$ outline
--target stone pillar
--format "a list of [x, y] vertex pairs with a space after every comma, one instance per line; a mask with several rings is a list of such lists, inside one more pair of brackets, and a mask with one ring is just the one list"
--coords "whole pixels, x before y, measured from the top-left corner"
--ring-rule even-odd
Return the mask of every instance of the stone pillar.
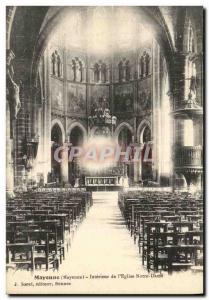
[[138, 183], [139, 179], [139, 166], [138, 162], [134, 162], [134, 183]]
[[65, 143], [64, 142], [63, 149], [61, 152], [61, 159], [62, 159], [60, 167], [61, 177], [61, 182], [64, 184], [68, 183], [68, 145], [69, 144]]
[[139, 171], [138, 175], [140, 182], [142, 179], [142, 154], [143, 144], [141, 143], [139, 144], [140, 148], [140, 159], [138, 163], [138, 173]]
[[176, 153], [178, 145], [184, 146], [184, 120], [181, 118], [175, 119], [175, 111], [179, 109], [183, 103], [185, 98], [185, 72], [186, 58], [183, 53], [178, 53], [174, 58], [174, 62], [173, 71], [171, 75], [172, 89], [171, 93], [172, 97], [173, 105], [172, 109], [174, 114], [173, 125], [174, 136], [173, 143], [173, 189], [185, 189], [185, 177], [180, 169], [177, 168], [176, 157]]
[[37, 152], [35, 157], [34, 158], [33, 168], [32, 173], [33, 178], [36, 182], [40, 183], [40, 177], [42, 181], [44, 177], [43, 168], [43, 146], [42, 127], [42, 119], [41, 121], [42, 114], [41, 116], [42, 110], [42, 106], [39, 104], [41, 103], [36, 103], [36, 105], [34, 107], [35, 112], [34, 113], [34, 125], [32, 125], [32, 139], [33, 139], [38, 142], [37, 148]]
[[101, 84], [102, 80], [102, 65], [99, 65], [99, 81]]
[[43, 157], [42, 159], [43, 161], [44, 183], [46, 183], [48, 178], [47, 178], [49, 173], [51, 172], [51, 91], [50, 70], [50, 63], [48, 58], [49, 56], [49, 52], [48, 48], [47, 48], [44, 54], [43, 59], [43, 75], [44, 83], [43, 88], [44, 92], [43, 111], [42, 110], [43, 136]]
[[126, 80], [126, 70], [125, 61], [122, 66], [123, 77], [122, 80], [124, 83]]
[[142, 165], [141, 156], [141, 152], [143, 145], [141, 144], [135, 144], [136, 149], [137, 153], [137, 161], [134, 162], [134, 181], [135, 183], [139, 183], [139, 180], [140, 182], [142, 178], [141, 177], [141, 171]]
[[14, 196], [14, 168], [12, 152], [13, 152], [13, 140], [11, 139], [10, 128], [10, 115], [9, 104], [7, 100], [6, 102], [6, 192], [7, 198], [13, 198]]
[[153, 170], [152, 168], [153, 176], [153, 180], [159, 182], [160, 180], [161, 170], [161, 166], [160, 162], [161, 158], [161, 151], [160, 147], [161, 139], [161, 114], [160, 99], [161, 101], [160, 92], [160, 75], [159, 77], [160, 71], [160, 49], [159, 45], [155, 42], [153, 42], [153, 85], [152, 89], [153, 103], [152, 126], [152, 131], [153, 149], [152, 153], [153, 165]]
[[20, 89], [19, 85], [15, 82], [14, 75], [13, 62], [15, 55], [11, 49], [7, 49], [6, 66], [6, 160], [7, 174], [6, 189], [7, 197], [9, 198], [14, 196], [14, 150], [15, 152], [14, 145], [14, 134], [16, 123], [16, 119], [18, 115], [21, 106], [20, 97], [19, 93]]

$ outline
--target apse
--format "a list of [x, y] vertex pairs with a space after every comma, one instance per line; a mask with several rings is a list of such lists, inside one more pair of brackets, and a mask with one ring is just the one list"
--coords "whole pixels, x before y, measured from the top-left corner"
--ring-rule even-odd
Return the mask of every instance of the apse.
[[154, 35], [153, 30], [149, 25], [141, 21], [142, 14], [138, 8], [125, 7], [87, 7], [89, 8], [69, 10], [58, 25], [55, 32], [53, 32], [53, 36], [51, 40], [61, 41], [68, 48], [74, 47], [90, 53], [96, 54], [109, 55], [120, 50], [136, 49], [141, 44], [152, 39]]
[[[97, 146], [108, 147], [110, 138], [112, 143], [122, 147], [123, 152], [130, 146], [133, 152], [129, 155], [134, 157], [136, 151], [141, 155], [147, 141], [141, 138], [145, 123], [149, 125], [149, 142], [153, 144], [153, 163], [149, 167], [150, 180], [161, 182], [161, 176], [165, 176], [168, 182], [171, 172], [170, 163], [171, 143], [163, 143], [160, 137], [165, 136], [168, 142], [170, 137], [172, 128], [169, 124], [170, 103], [167, 95], [169, 91], [169, 80], [165, 81], [168, 72], [166, 59], [155, 29], [145, 16], [142, 8], [130, 7], [75, 7], [66, 9], [50, 36], [49, 40], [40, 64], [39, 71], [41, 82], [45, 82], [49, 91], [49, 105], [48, 110], [52, 122], [62, 123], [66, 138], [64, 142], [70, 142], [72, 147], [78, 146], [75, 130], [70, 135], [67, 128], [74, 128], [74, 124], [85, 131], [85, 139], [82, 144], [82, 150], [83, 154], [92, 142]], [[100, 176], [105, 173], [111, 174], [115, 170], [124, 176], [129, 176], [130, 182], [137, 183], [142, 180], [144, 167], [141, 162], [137, 163], [132, 162], [126, 163], [120, 161], [116, 162], [109, 157], [101, 162], [76, 158], [68, 166], [67, 175], [63, 178], [81, 177], [94, 174], [99, 172]], [[96, 149], [92, 156], [96, 155], [101, 149]], [[163, 119], [167, 126], [160, 126]], [[167, 168], [162, 167], [166, 159]], [[43, 69], [47, 69], [45, 79]], [[47, 170], [51, 170], [50, 164]]]

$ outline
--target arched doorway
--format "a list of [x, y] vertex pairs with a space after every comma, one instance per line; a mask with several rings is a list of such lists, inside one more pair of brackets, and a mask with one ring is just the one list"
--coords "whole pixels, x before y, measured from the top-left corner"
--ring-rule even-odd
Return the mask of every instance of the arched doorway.
[[[73, 158], [73, 160], [68, 162], [68, 173], [69, 183], [73, 186], [75, 185], [76, 179], [79, 179], [79, 185], [82, 185], [84, 182], [84, 178], [80, 178], [83, 176], [79, 166], [78, 160], [77, 158]], [[72, 147], [82, 147], [82, 146], [84, 142], [84, 132], [82, 128], [80, 126], [76, 125], [76, 126], [72, 128], [70, 133], [69, 134], [69, 140], [72, 145]]]
[[51, 132], [51, 174], [49, 175], [48, 182], [53, 182], [60, 183], [61, 181], [61, 166], [59, 162], [55, 159], [55, 153], [56, 149], [62, 145], [63, 139], [62, 131], [59, 125], [57, 124], [56, 124], [52, 127]]
[[71, 142], [73, 146], [82, 146], [82, 145], [84, 141], [84, 135], [82, 130], [79, 126], [75, 126], [71, 131], [69, 136], [70, 140], [70, 144]]
[[118, 142], [119, 144], [122, 148], [122, 150], [126, 150], [127, 147], [131, 144], [132, 140], [132, 133], [129, 128], [125, 127], [123, 127], [123, 128], [120, 132], [118, 136]]
[[151, 131], [149, 127], [147, 125], [143, 130], [142, 135], [142, 139], [143, 143], [147, 143], [151, 141]]

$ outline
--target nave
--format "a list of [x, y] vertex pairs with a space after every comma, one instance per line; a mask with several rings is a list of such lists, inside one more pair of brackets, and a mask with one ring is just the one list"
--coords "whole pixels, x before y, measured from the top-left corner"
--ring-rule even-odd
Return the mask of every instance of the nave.
[[[134, 245], [134, 239], [131, 235], [127, 225], [118, 205], [118, 192], [94, 192], [92, 195], [93, 204], [87, 212], [86, 217], [82, 219], [81, 223], [77, 217], [77, 222], [72, 222], [71, 227], [70, 242], [70, 246], [66, 252], [64, 261], [59, 266], [59, 270], [51, 270], [45, 271], [45, 266], [36, 269], [32, 272], [10, 269], [8, 273], [8, 282], [18, 282], [18, 286], [23, 282], [31, 281], [34, 285], [42, 280], [34, 280], [35, 275], [42, 276], [71, 276], [75, 279], [63, 280], [57, 282], [68, 282], [68, 286], [55, 285], [53, 280], [46, 280], [45, 283], [53, 283], [50, 289], [46, 289], [45, 285], [34, 286], [34, 290], [43, 293], [51, 293], [55, 292], [64, 293], [101, 293], [150, 293], [151, 289], [155, 293], [165, 292], [169, 293], [176, 292], [172, 288], [179, 289], [186, 293], [193, 293], [191, 281], [196, 292], [197, 286], [201, 291], [200, 281], [201, 283], [202, 273], [193, 273], [190, 271], [173, 273], [170, 277], [167, 272], [149, 272], [142, 266], [141, 255], [139, 255], [137, 243]], [[30, 287], [24, 287], [22, 292], [27, 293]], [[163, 287], [158, 283], [164, 278], [164, 283]], [[175, 287], [171, 284], [175, 279]], [[114, 275], [114, 280], [110, 277]], [[184, 282], [184, 286], [182, 288], [182, 282]], [[77, 279], [84, 277], [84, 279]]]

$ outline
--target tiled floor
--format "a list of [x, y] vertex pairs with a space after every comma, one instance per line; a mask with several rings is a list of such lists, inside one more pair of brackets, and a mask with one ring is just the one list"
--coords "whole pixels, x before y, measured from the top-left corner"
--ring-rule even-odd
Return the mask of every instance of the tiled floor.
[[[103, 272], [118, 273], [127, 271], [136, 273], [142, 270], [141, 262], [139, 258], [137, 246], [134, 243], [125, 225], [125, 223], [118, 206], [118, 192], [95, 193], [93, 195], [94, 199], [93, 202], [93, 206], [88, 213], [87, 217], [78, 229], [72, 243], [72, 247], [69, 252], [69, 262], [68, 267], [71, 272], [75, 271], [86, 272], [86, 271], [96, 273]], [[65, 263], [62, 264], [60, 270], [65, 267]]]

